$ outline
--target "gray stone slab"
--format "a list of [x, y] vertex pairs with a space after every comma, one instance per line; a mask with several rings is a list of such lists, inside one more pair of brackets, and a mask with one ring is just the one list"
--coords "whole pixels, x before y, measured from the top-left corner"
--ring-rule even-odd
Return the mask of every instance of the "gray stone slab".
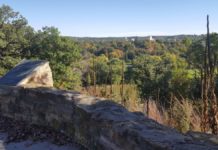
[[1, 78], [0, 79], [0, 85], [15, 86], [24, 86], [29, 84], [36, 85], [48, 85], [49, 87], [53, 86], [53, 82], [51, 70], [47, 61], [39, 60], [25, 60], [16, 66], [7, 73]]

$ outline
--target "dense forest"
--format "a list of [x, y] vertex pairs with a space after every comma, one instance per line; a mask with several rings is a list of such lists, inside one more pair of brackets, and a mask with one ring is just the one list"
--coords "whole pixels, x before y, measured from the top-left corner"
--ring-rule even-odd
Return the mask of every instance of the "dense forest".
[[[193, 130], [202, 130], [203, 100], [203, 81], [205, 65], [205, 50], [207, 46], [207, 35], [153, 36], [152, 40], [150, 37], [131, 37], [109, 38], [82, 38], [62, 36], [57, 28], [53, 27], [44, 27], [40, 30], [36, 31], [29, 25], [27, 20], [18, 12], [3, 4], [0, 8], [0, 76], [2, 76], [23, 59], [35, 59], [48, 60], [52, 69], [55, 87], [63, 89], [76, 90], [84, 93], [108, 98], [112, 99], [125, 106], [132, 111], [145, 111], [149, 116], [149, 109], [154, 109], [149, 103], [155, 102], [155, 107], [162, 115], [164, 119], [160, 122], [173, 126], [182, 131]], [[209, 60], [213, 59], [213, 73], [210, 81], [214, 80], [214, 91], [217, 96], [218, 92], [217, 72], [218, 64], [218, 34], [213, 32], [210, 36], [210, 45], [211, 52]], [[211, 111], [208, 105], [208, 111], [209, 115]]]

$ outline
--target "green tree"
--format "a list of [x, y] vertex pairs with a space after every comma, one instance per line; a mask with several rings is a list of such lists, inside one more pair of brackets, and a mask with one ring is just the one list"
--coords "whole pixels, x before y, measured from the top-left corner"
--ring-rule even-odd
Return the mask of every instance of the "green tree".
[[80, 49], [76, 43], [71, 39], [67, 37], [61, 37], [59, 32], [57, 28], [51, 27], [44, 27], [43, 29], [38, 31], [35, 35], [29, 48], [30, 52], [29, 53], [29, 57], [38, 59], [47, 60], [49, 61], [53, 72], [53, 76], [55, 85], [57, 87], [69, 89], [73, 89], [78, 88], [81, 84], [81, 75], [78, 63], [80, 59]]
[[148, 99], [151, 97], [154, 99], [161, 100], [166, 102], [169, 103], [168, 99], [170, 98], [170, 94], [172, 93], [177, 96], [181, 95], [188, 96], [190, 91], [191, 81], [193, 77], [193, 75], [191, 71], [187, 69], [188, 66], [186, 61], [183, 59], [174, 54], [166, 53], [165, 55], [159, 56], [145, 55], [138, 58], [134, 61], [132, 68], [133, 74], [133, 78], [135, 82], [139, 89], [140, 94], [142, 99]]
[[108, 83], [109, 73], [108, 59], [105, 55], [101, 55], [98, 57], [96, 57], [96, 73], [97, 79], [96, 77], [97, 83], [98, 84], [106, 84]]
[[111, 72], [112, 70], [111, 74], [112, 82], [114, 84], [120, 84], [122, 77], [122, 61], [120, 59], [114, 58], [112, 59], [111, 59], [109, 63], [110, 63], [112, 69]]
[[25, 49], [29, 44], [29, 40], [28, 36], [33, 33], [33, 29], [27, 25], [27, 20], [18, 12], [13, 11], [13, 9], [6, 5], [2, 5], [0, 8], [0, 71], [0, 75], [4, 74], [6, 71], [10, 69], [21, 60], [23, 51], [24, 47]]
[[162, 78], [163, 72], [162, 68], [159, 66], [161, 61], [161, 57], [157, 56], [145, 55], [136, 59], [133, 64], [133, 70], [134, 74], [133, 78], [138, 87], [140, 92], [141, 98], [145, 99], [149, 99], [150, 96], [152, 96], [156, 95], [156, 92], [158, 88], [158, 83], [161, 78]]

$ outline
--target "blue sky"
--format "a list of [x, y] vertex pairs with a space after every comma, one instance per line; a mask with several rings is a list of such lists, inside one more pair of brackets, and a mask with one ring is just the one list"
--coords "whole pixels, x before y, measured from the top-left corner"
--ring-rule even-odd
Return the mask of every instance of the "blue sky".
[[210, 15], [211, 32], [218, 32], [218, 0], [1, 0], [0, 5], [6, 4], [12, 7], [15, 11], [19, 11], [24, 17], [26, 17], [30, 25], [37, 29], [39, 29], [44, 26], [54, 26], [58, 28], [62, 35], [78, 36], [82, 37], [87, 36], [97, 37], [118, 36], [132, 36], [161, 35], [190, 34], [201, 34], [206, 32], [206, 14]]

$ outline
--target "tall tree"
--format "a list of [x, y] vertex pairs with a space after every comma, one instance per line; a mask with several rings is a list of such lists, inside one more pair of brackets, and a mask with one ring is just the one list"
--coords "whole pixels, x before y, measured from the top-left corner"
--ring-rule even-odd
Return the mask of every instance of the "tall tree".
[[214, 134], [218, 134], [218, 126], [217, 109], [217, 100], [215, 92], [215, 71], [217, 63], [217, 56], [214, 49], [211, 49], [211, 42], [209, 28], [209, 14], [207, 17], [207, 45], [208, 57], [209, 65], [208, 70], [209, 76], [208, 74], [209, 80], [209, 85], [208, 90], [209, 94], [208, 94], [211, 101], [210, 109], [211, 113], [209, 117], [210, 117], [210, 123], [213, 135]]
[[12, 8], [6, 5], [2, 5], [0, 8], [0, 68], [5, 69], [5, 71], [12, 68], [10, 67], [12, 67], [21, 60], [23, 49], [26, 48], [29, 44], [30, 35], [34, 34], [33, 33], [33, 29], [27, 25], [27, 21], [19, 12], [15, 12]]
[[[216, 46], [212, 48], [211, 47], [211, 38], [209, 30], [209, 17], [207, 14], [207, 31], [206, 46], [204, 56], [204, 75], [203, 86], [203, 105], [204, 103], [203, 110], [203, 117], [202, 128], [205, 133], [207, 131], [210, 126], [211, 129], [213, 134], [218, 134], [218, 127], [217, 108], [217, 100], [215, 92], [215, 71], [217, 64], [217, 53]], [[215, 42], [214, 45], [217, 45]], [[213, 35], [212, 35], [213, 37], [215, 36]]]
[[71, 39], [67, 37], [61, 37], [59, 32], [57, 28], [51, 27], [45, 27], [41, 30], [40, 30], [35, 34], [30, 47], [29, 48], [30, 53], [29, 58], [33, 58], [45, 60], [49, 60], [53, 73], [56, 88], [57, 87], [69, 89], [74, 89], [78, 87], [81, 83], [81, 77], [78, 63], [80, 59], [80, 49], [76, 43]]

